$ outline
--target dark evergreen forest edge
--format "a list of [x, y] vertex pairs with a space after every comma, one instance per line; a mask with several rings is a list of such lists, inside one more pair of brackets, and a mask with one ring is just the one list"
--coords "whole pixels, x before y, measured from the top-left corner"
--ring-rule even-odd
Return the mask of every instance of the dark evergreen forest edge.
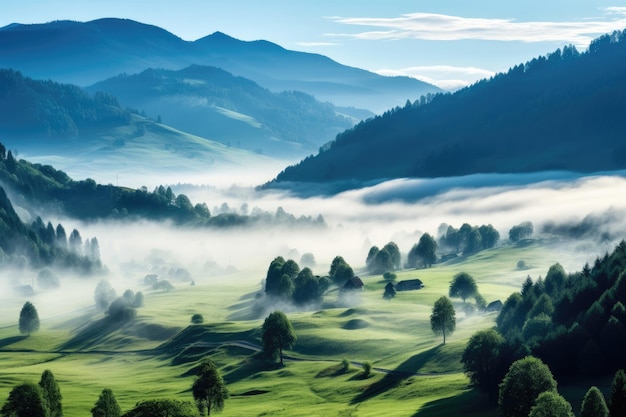
[[581, 53], [572, 46], [567, 46], [548, 55], [539, 57], [451, 94], [428, 95], [365, 121], [338, 135], [328, 147], [281, 172], [268, 187], [290, 187], [290, 183], [307, 182], [342, 182], [342, 188], [354, 188], [365, 182], [392, 178], [460, 176], [475, 173], [522, 173], [555, 170], [590, 172], [616, 170], [626, 168], [626, 148], [623, 143], [623, 116], [626, 106], [621, 93], [626, 87], [626, 31], [618, 31], [592, 41], [587, 51]]
[[[247, 227], [257, 225], [277, 225], [309, 228], [326, 227], [323, 217], [301, 216], [297, 218], [280, 208], [273, 213], [255, 209], [249, 214], [240, 214], [232, 211], [212, 216], [205, 202], [193, 204], [185, 194], [175, 194], [170, 187], [160, 186], [149, 192], [145, 187], [137, 189], [98, 184], [92, 179], [74, 181], [67, 174], [48, 165], [34, 164], [22, 159], [18, 160], [14, 157], [13, 152], [0, 143], [0, 224], [2, 231], [0, 238], [0, 251], [4, 254], [14, 256], [8, 260], [10, 264], [19, 264], [25, 258], [31, 266], [42, 266], [57, 263], [61, 266], [75, 267], [83, 273], [101, 270], [97, 248], [85, 251], [85, 257], [79, 250], [72, 250], [74, 241], [82, 242], [78, 231], [76, 236], [69, 236], [69, 251], [67, 237], [62, 225], [54, 227], [50, 222], [46, 223], [36, 214], [44, 212], [49, 215], [69, 217], [85, 221], [104, 219], [123, 221], [146, 219], [156, 221], [169, 221], [184, 227]], [[16, 196], [21, 207], [37, 218], [30, 227], [24, 224], [17, 214], [7, 194]]]

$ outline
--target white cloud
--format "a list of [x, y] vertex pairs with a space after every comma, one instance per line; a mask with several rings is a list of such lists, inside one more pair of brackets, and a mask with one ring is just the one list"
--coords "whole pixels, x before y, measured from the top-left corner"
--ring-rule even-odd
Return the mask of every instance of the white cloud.
[[511, 19], [470, 18], [440, 14], [426, 13], [412, 13], [393, 18], [380, 18], [336, 17], [331, 20], [347, 25], [382, 29], [355, 33], [343, 33], [327, 34], [331, 36], [370, 40], [388, 40], [411, 39], [450, 41], [451, 40], [479, 40], [500, 41], [543, 42], [549, 41], [571, 43], [585, 48], [592, 39], [599, 35], [626, 27], [626, 7], [613, 7], [605, 9], [607, 13], [602, 17], [587, 20], [555, 22], [545, 21], [536, 21], [522, 22]]
[[440, 65], [434, 66], [419, 66], [397, 69], [380, 69], [375, 71], [376, 73], [387, 76], [409, 76], [437, 86], [445, 90], [453, 91], [471, 84], [481, 79], [488, 78], [494, 75], [494, 71], [473, 67], [460, 67]]

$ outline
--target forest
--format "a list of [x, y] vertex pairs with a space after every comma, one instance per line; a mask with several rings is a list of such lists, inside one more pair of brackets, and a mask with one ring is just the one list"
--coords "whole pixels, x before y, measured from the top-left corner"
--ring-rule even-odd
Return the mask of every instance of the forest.
[[[502, 172], [515, 173], [552, 170], [567, 170], [582, 172], [622, 169], [626, 166], [625, 149], [619, 140], [624, 103], [620, 95], [626, 82], [626, 32], [618, 31], [593, 40], [588, 50], [581, 53], [573, 46], [567, 46], [552, 53], [512, 67], [509, 71], [478, 82], [453, 93], [430, 94], [362, 122], [338, 135], [332, 143], [295, 165], [286, 168], [267, 187], [279, 186], [283, 183], [344, 181], [353, 179], [361, 182], [387, 178], [417, 177], [422, 178], [458, 176], [476, 173]], [[551, 152], [543, 151], [548, 144]]]

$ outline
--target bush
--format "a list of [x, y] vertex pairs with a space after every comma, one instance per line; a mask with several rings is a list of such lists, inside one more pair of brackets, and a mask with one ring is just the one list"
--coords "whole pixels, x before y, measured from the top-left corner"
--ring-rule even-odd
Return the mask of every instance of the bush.
[[523, 260], [519, 260], [517, 263], [517, 269], [522, 270], [526, 269], [527, 267], [526, 262]]
[[390, 272], [386, 272], [383, 274], [383, 278], [388, 281], [394, 281], [397, 277], [398, 276], [394, 273]]
[[372, 366], [371, 362], [367, 361], [366, 361], [362, 363], [363, 373], [362, 373], [364, 377], [369, 377], [371, 373], [372, 367]]
[[193, 314], [191, 318], [191, 323], [194, 324], [202, 324], [204, 321], [204, 319], [202, 315], [197, 313], [195, 314]]
[[344, 373], [349, 371], [350, 367], [350, 361], [344, 358], [341, 362], [342, 371], [344, 372]]

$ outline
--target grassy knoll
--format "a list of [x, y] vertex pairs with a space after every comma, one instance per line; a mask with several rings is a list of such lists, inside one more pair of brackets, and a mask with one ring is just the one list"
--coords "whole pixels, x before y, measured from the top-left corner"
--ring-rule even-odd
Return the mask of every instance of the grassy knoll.
[[[350, 305], [341, 304], [336, 292], [327, 296], [324, 308], [288, 313], [298, 338], [284, 369], [260, 359], [254, 348], [260, 344], [260, 328], [264, 317], [253, 317], [250, 312], [260, 286], [245, 280], [229, 279], [218, 284], [180, 285], [172, 292], [145, 291], [145, 304], [134, 321], [126, 324], [112, 324], [91, 307], [50, 319], [42, 315], [41, 331], [29, 337], [22, 337], [5, 314], [0, 334], [0, 402], [5, 400], [12, 386], [24, 381], [37, 382], [44, 369], [52, 370], [62, 390], [65, 416], [86, 416], [104, 387], [111, 388], [125, 412], [141, 399], [167, 398], [192, 400], [190, 390], [198, 361], [208, 354], [217, 363], [231, 393], [222, 416], [375, 416], [495, 416], [494, 409], [485, 408], [485, 399], [469, 388], [459, 360], [467, 340], [475, 331], [494, 325], [495, 313], [466, 315], [461, 300], [454, 300], [457, 317], [457, 329], [442, 346], [441, 337], [431, 333], [429, 319], [434, 301], [448, 292], [450, 281], [456, 272], [466, 271], [476, 279], [480, 291], [487, 300], [504, 299], [519, 288], [526, 276], [544, 275], [550, 265], [558, 261], [543, 245], [533, 245], [493, 249], [470, 257], [457, 259], [426, 270], [400, 271], [397, 280], [419, 277], [426, 285], [419, 291], [401, 292], [389, 302], [382, 299], [385, 282], [381, 276], [363, 276], [366, 287]], [[190, 318], [195, 312], [204, 315], [205, 324], [189, 326]], [[372, 362], [373, 372], [365, 377], [360, 366], [363, 361]], [[532, 268], [521, 271], [515, 267], [521, 258]], [[352, 363], [347, 371], [339, 364], [345, 358]]]

